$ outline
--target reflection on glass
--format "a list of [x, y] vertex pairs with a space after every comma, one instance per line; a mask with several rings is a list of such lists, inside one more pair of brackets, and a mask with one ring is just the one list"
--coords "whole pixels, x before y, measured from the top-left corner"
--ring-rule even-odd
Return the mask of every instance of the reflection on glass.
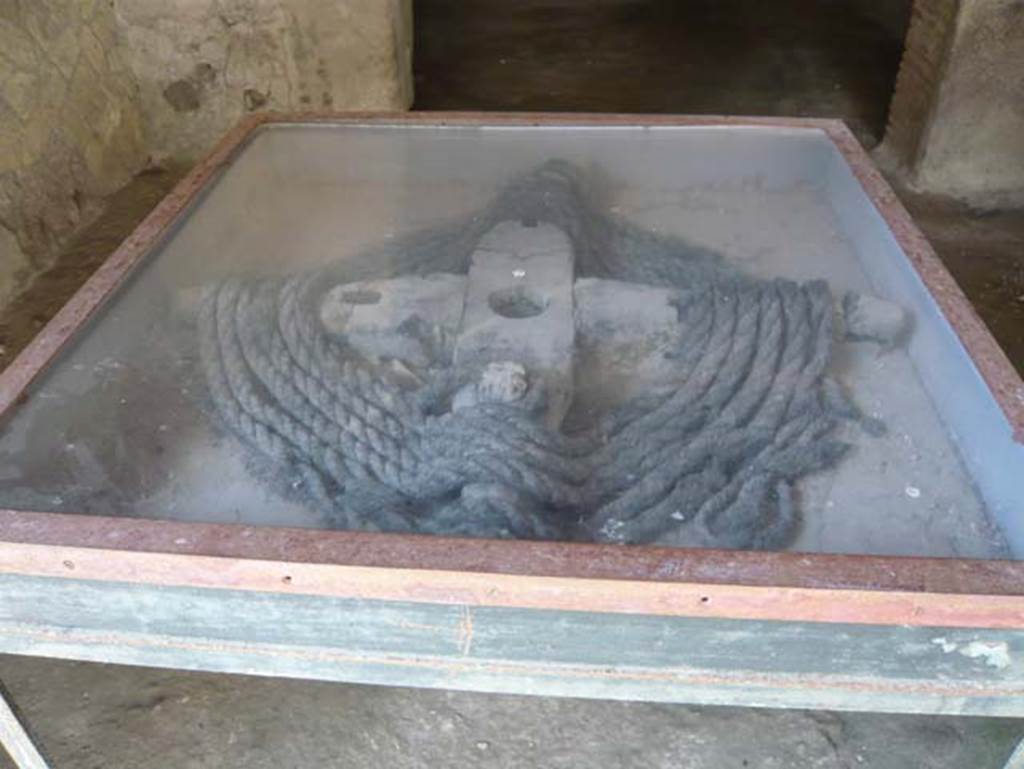
[[28, 509], [454, 535], [717, 547], [996, 556], [1006, 550], [906, 350], [918, 332], [916, 314], [867, 276], [822, 172], [827, 162], [819, 137], [649, 133], [347, 129], [333, 132], [299, 128], [262, 133], [40, 385], [0, 433], [0, 504]]

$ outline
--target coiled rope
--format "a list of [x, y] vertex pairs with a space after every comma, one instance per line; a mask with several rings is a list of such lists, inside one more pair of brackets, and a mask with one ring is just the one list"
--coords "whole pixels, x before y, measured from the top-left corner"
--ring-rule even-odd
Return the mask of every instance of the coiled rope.
[[[481, 213], [285, 281], [231, 279], [213, 288], [204, 300], [199, 323], [201, 355], [213, 404], [227, 428], [267, 459], [282, 481], [317, 505], [337, 528], [532, 538], [560, 538], [742, 548], [784, 546], [799, 523], [791, 489], [796, 478], [834, 464], [847, 447], [830, 437], [838, 419], [850, 413], [839, 387], [826, 376], [832, 340], [833, 299], [826, 284], [754, 279], [735, 272], [716, 255], [675, 238], [657, 235], [603, 212], [591, 196], [580, 171], [566, 162], [553, 161], [513, 181]], [[324, 293], [337, 283], [441, 272], [465, 274], [477, 241], [503, 220], [550, 222], [568, 234], [575, 252], [577, 274], [673, 288], [682, 335], [676, 355], [680, 375], [674, 391], [635, 400], [570, 434], [549, 430], [519, 404], [481, 403], [454, 411], [449, 407], [457, 383], [445, 362], [421, 374], [425, 384], [410, 389], [323, 328], [317, 311]]]

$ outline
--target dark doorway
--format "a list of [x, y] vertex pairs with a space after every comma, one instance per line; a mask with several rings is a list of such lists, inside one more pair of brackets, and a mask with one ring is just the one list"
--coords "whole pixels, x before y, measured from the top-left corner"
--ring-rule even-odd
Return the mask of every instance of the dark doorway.
[[910, 13], [910, 0], [790, 0], [770, 3], [748, 0], [414, 0], [416, 109], [575, 111], [816, 116], [843, 118], [866, 144], [873, 145], [881, 138]]

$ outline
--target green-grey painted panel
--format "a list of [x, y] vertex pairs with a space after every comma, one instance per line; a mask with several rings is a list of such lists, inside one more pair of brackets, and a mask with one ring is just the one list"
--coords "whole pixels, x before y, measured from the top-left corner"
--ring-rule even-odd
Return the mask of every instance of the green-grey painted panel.
[[764, 622], [453, 606], [121, 584], [13, 576], [0, 576], [0, 652], [156, 666], [356, 682], [520, 693], [700, 703], [1024, 716], [1024, 631], [968, 630], [780, 622]]

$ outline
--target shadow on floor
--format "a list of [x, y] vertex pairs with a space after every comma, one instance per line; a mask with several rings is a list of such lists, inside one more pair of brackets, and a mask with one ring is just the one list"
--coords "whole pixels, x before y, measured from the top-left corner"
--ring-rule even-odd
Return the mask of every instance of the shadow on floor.
[[141, 174], [105, 201], [103, 213], [74, 237], [66, 249], [60, 254], [52, 267], [38, 275], [29, 286], [6, 305], [0, 305], [0, 369], [4, 368], [30, 341], [172, 188], [188, 169], [180, 168], [155, 168]]
[[503, 110], [830, 116], [843, 118], [866, 145], [875, 145], [882, 135], [909, 16], [908, 0], [862, 1], [787, 0], [766, 5], [750, 0], [516, 0], [415, 0], [415, 63], [416, 109], [449, 110]]
[[900, 197], [947, 267], [1017, 369], [1024, 375], [1024, 210], [977, 211], [953, 200], [914, 194], [904, 190], [899, 190]]

